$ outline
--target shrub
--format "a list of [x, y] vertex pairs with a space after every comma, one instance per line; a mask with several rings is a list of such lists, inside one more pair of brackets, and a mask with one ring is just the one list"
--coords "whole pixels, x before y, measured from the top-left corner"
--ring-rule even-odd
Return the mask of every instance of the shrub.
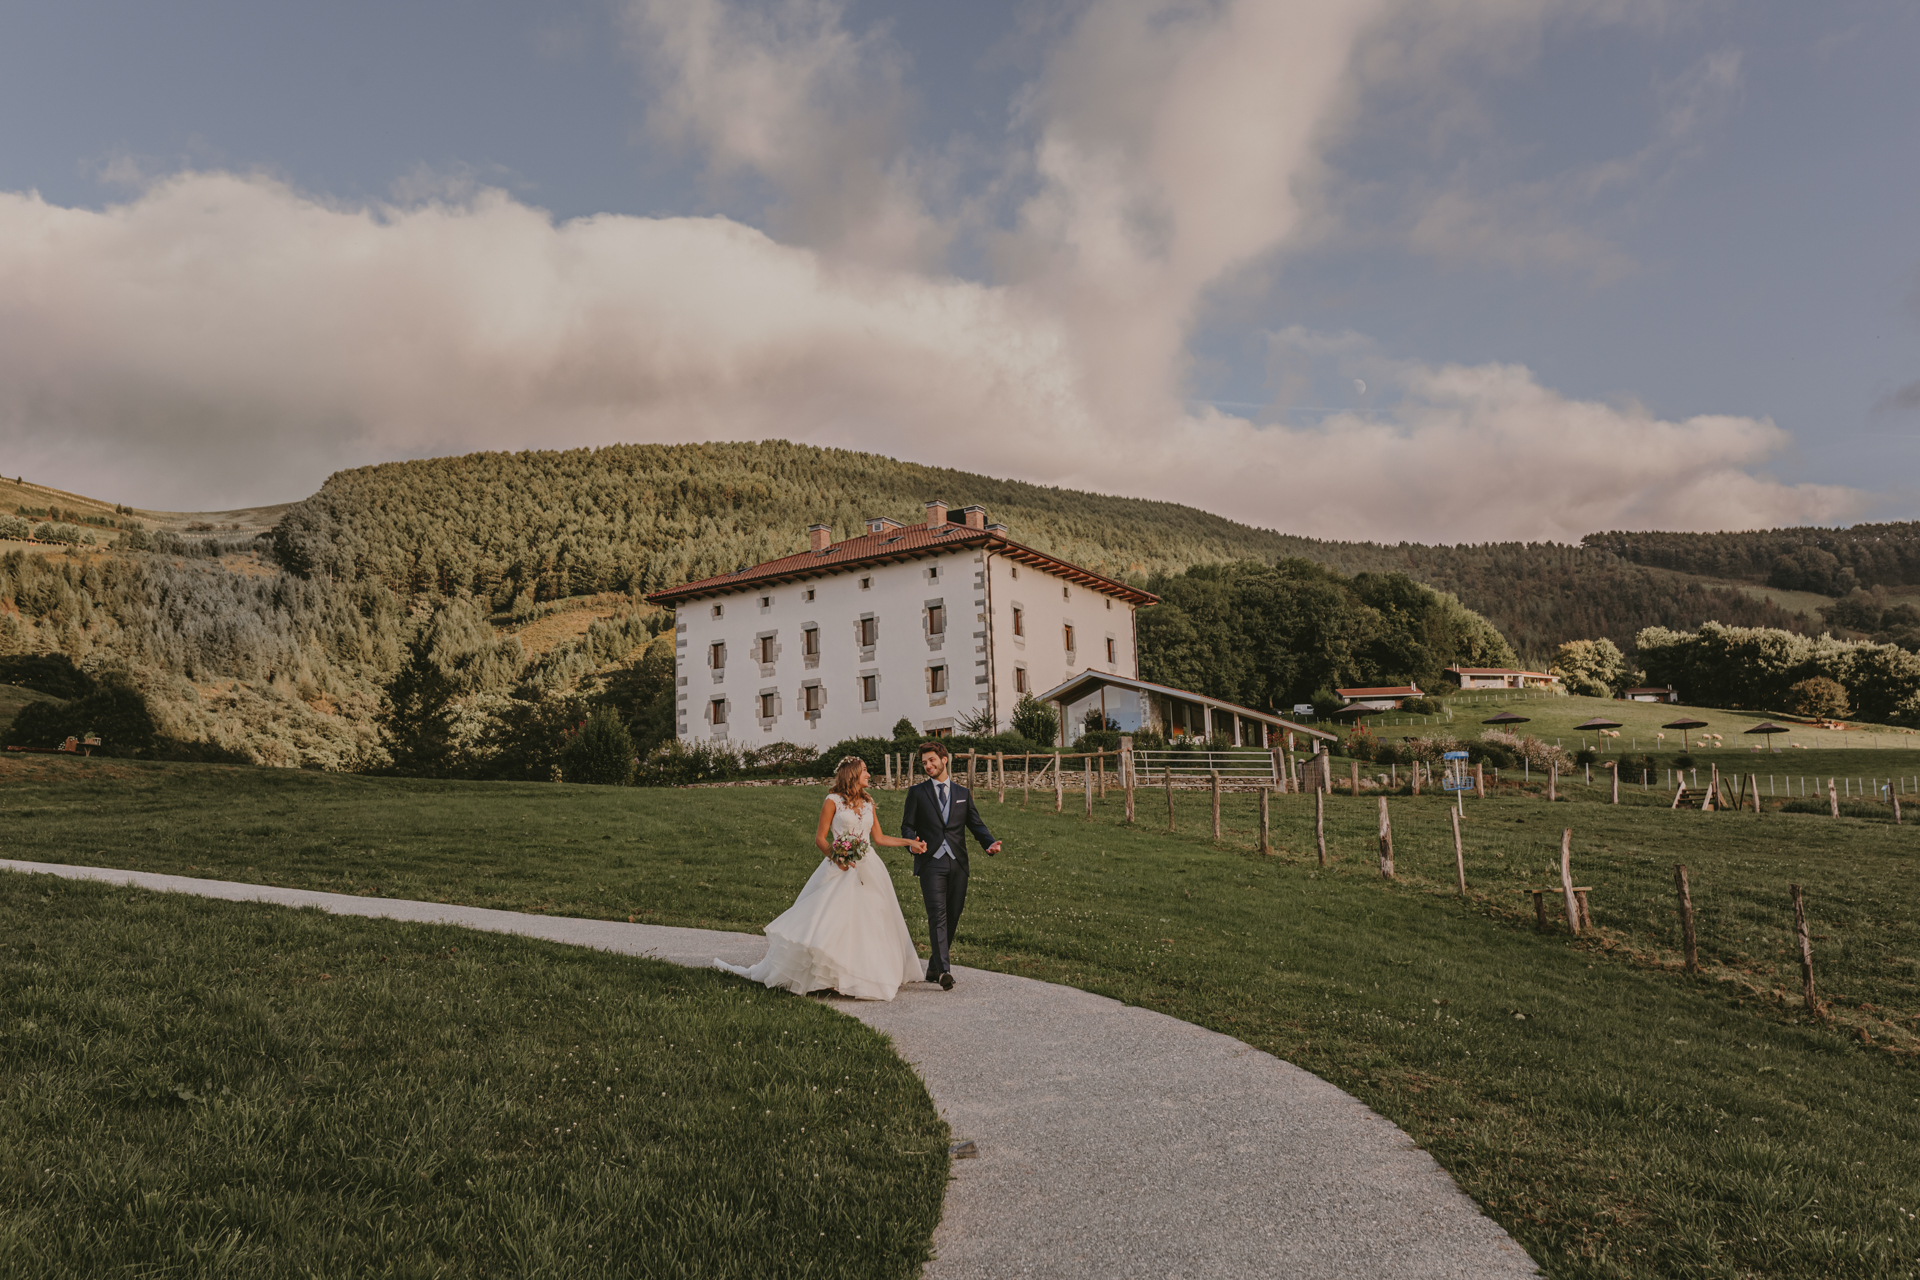
[[1581, 766], [1589, 766], [1597, 762], [1599, 758], [1598, 753], [1592, 748], [1582, 747], [1573, 754], [1573, 764]]
[[101, 745], [93, 749], [95, 754], [122, 757], [150, 754], [160, 740], [145, 695], [125, 672], [111, 671], [102, 674], [87, 695], [65, 703], [30, 701], [16, 714], [4, 737], [5, 744], [35, 747], [58, 747], [69, 737], [99, 736]]
[[1696, 759], [1689, 753], [1683, 752], [1673, 758], [1670, 767], [1681, 770], [1688, 770], [1696, 767]]
[[1481, 764], [1488, 768], [1509, 769], [1516, 767], [1518, 762], [1515, 754], [1502, 744], [1481, 741], [1466, 744], [1470, 764]]
[[1022, 695], [1013, 708], [1010, 723], [1013, 730], [1027, 740], [1038, 743], [1052, 743], [1058, 741], [1059, 721], [1054, 710], [1031, 693]]
[[899, 739], [867, 737], [844, 740], [825, 749], [818, 756], [820, 775], [829, 775], [836, 769], [839, 761], [848, 756], [857, 756], [863, 760], [876, 778], [884, 776], [886, 755], [899, 753], [904, 749]]
[[922, 735], [913, 723], [907, 717], [903, 717], [896, 722], [891, 731], [892, 738], [895, 743], [916, 743]]
[[1099, 751], [1114, 752], [1119, 751], [1121, 734], [1116, 727], [1115, 728], [1087, 729], [1070, 749], [1075, 752], [1095, 752]]
[[1811, 717], [1837, 719], [1848, 716], [1849, 698], [1845, 687], [1833, 679], [1816, 676], [1793, 683], [1788, 690], [1788, 710], [1796, 714]]
[[636, 772], [636, 784], [643, 786], [671, 786], [732, 779], [740, 773], [739, 756], [724, 743], [698, 742], [688, 745], [675, 737], [649, 753]]
[[627, 785], [635, 772], [634, 748], [632, 737], [616, 712], [605, 706], [595, 709], [570, 735], [561, 754], [562, 777], [568, 782], [592, 785]]
[[1432, 715], [1439, 714], [1441, 710], [1441, 705], [1437, 699], [1430, 697], [1421, 697], [1403, 700], [1400, 709], [1403, 713], [1414, 715]]

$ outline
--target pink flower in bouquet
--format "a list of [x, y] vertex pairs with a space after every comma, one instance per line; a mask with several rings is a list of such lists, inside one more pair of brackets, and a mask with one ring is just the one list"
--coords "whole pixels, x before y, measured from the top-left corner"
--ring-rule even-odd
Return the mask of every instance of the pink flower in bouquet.
[[828, 857], [836, 866], [843, 870], [850, 868], [860, 860], [870, 849], [865, 838], [855, 835], [844, 835], [833, 839]]

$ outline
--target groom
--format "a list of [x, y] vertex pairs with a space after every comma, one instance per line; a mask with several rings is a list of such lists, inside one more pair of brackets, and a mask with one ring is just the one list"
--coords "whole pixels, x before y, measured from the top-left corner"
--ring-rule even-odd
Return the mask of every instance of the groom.
[[970, 830], [991, 857], [999, 852], [1002, 845], [993, 837], [972, 802], [971, 791], [949, 779], [949, 751], [944, 743], [933, 739], [918, 748], [927, 780], [908, 790], [901, 825], [902, 837], [925, 841], [926, 851], [915, 856], [914, 873], [920, 880], [928, 918], [931, 955], [926, 976], [929, 982], [937, 981], [945, 991], [955, 984], [949, 967], [949, 951], [965, 901], [968, 869], [965, 833]]

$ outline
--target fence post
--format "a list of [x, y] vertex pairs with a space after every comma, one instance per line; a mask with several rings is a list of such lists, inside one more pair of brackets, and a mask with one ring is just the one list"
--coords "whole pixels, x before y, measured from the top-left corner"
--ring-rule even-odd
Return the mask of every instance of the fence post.
[[1550, 763], [1547, 798], [1550, 802], [1557, 800], [1557, 763]]
[[1005, 753], [1001, 752], [996, 755], [996, 770], [998, 778], [998, 802], [1004, 806], [1006, 798]]
[[1176, 830], [1173, 780], [1169, 763], [1165, 769], [1164, 775], [1167, 805], [1168, 829], [1170, 833]]
[[1580, 932], [1580, 911], [1570, 871], [1570, 852], [1571, 828], [1563, 829], [1560, 872], [1570, 928], [1573, 935], [1578, 936]]
[[1682, 927], [1683, 955], [1685, 972], [1697, 975], [1699, 967], [1693, 907], [1691, 902], [1688, 872], [1684, 864], [1675, 864], [1675, 881]]
[[1102, 800], [1107, 799], [1107, 786], [1104, 765], [1104, 751], [1096, 752], [1099, 794]]
[[1359, 794], [1359, 773], [1357, 760], [1351, 760], [1350, 765], [1350, 786], [1352, 797], [1357, 798]]
[[1748, 779], [1748, 788], [1751, 793], [1753, 811], [1757, 814], [1762, 812], [1756, 774], [1749, 774]]
[[1536, 931], [1543, 934], [1549, 932], [1546, 910], [1544, 903], [1544, 890], [1531, 890], [1536, 911]]
[[1273, 852], [1271, 842], [1270, 803], [1273, 788], [1269, 787], [1262, 787], [1259, 794], [1260, 818], [1260, 848], [1263, 856], [1271, 856]]
[[1055, 782], [1055, 810], [1057, 814], [1063, 812], [1064, 804], [1064, 785], [1061, 754], [1056, 752], [1052, 759], [1052, 765]]
[[1085, 805], [1085, 818], [1090, 821], [1093, 817], [1094, 787], [1093, 777], [1091, 769], [1084, 767], [1091, 763], [1091, 757], [1083, 759], [1083, 774]]
[[1840, 815], [1839, 804], [1835, 784], [1835, 779], [1830, 776], [1828, 786], [1828, 796], [1830, 804], [1830, 816], [1837, 819]]
[[1315, 788], [1315, 831], [1318, 865], [1323, 869], [1327, 864], [1327, 853], [1325, 831], [1325, 804], [1327, 791]]
[[1379, 797], [1378, 814], [1378, 831], [1380, 866], [1382, 879], [1394, 880], [1394, 863], [1391, 828], [1387, 797], [1383, 794]]
[[1820, 1011], [1815, 992], [1810, 941], [1801, 885], [1794, 884], [1790, 886], [1794, 913], [1796, 931], [1800, 953], [1803, 984], [1803, 998], [1807, 1009], [1819, 1017]]
[[1460, 825], [1460, 815], [1457, 809], [1449, 809], [1456, 857], [1456, 868], [1459, 891], [1464, 896], [1467, 892], [1463, 846]]
[[1211, 779], [1212, 839], [1217, 842], [1222, 839], [1221, 806], [1221, 776], [1219, 770], [1211, 770]]
[[1031, 753], [1023, 753], [1021, 759], [1023, 767], [1023, 784], [1022, 807], [1026, 808], [1029, 802], [1031, 790]]
[[1894, 820], [1897, 825], [1902, 825], [1902, 820], [1901, 805], [1898, 792], [1892, 794], [1892, 807]]
[[1484, 773], [1484, 762], [1474, 764], [1475, 786], [1476, 798], [1484, 800], [1486, 796]]
[[977, 749], [970, 749], [968, 755], [968, 786], [970, 791], [977, 787]]
[[1611, 786], [1611, 804], [1618, 805], [1620, 801], [1620, 785], [1618, 761], [1608, 762], [1612, 773]]
[[1125, 820], [1128, 826], [1135, 822], [1135, 785], [1133, 749], [1129, 743], [1123, 743], [1119, 765], [1125, 796]]

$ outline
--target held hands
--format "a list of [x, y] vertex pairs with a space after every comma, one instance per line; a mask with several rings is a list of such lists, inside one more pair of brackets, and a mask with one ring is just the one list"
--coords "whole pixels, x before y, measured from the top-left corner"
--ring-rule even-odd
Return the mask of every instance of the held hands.
[[989, 856], [996, 856], [1001, 850], [1001, 842], [996, 841], [988, 847], [986, 851]]
[[911, 839], [906, 842], [911, 852], [917, 855], [924, 855], [927, 849], [927, 845], [925, 841], [917, 839]]

